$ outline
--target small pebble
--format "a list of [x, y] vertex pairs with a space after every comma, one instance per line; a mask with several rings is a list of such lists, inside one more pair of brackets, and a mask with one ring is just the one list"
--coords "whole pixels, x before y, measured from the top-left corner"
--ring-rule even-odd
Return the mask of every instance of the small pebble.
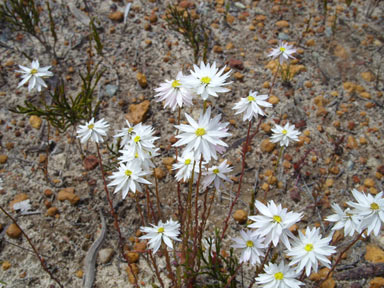
[[101, 249], [98, 253], [98, 259], [99, 263], [104, 264], [109, 263], [113, 256], [115, 252], [114, 251], [112, 248], [103, 248], [105, 249]]
[[240, 210], [236, 210], [233, 215], [234, 220], [238, 222], [239, 224], [243, 224], [246, 223], [247, 219], [248, 219], [248, 215], [246, 211], [244, 210], [238, 209]]
[[12, 238], [16, 239], [20, 237], [22, 233], [20, 229], [18, 228], [16, 224], [12, 223], [8, 228], [6, 231], [6, 234], [11, 238]]

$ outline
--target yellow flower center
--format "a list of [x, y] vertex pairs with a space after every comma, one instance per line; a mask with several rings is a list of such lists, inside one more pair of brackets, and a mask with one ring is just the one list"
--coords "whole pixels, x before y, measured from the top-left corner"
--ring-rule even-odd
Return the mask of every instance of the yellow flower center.
[[135, 158], [138, 158], [139, 157], [138, 153], [135, 153]]
[[282, 220], [280, 216], [276, 215], [273, 216], [273, 221], [277, 223], [281, 223]]
[[307, 252], [309, 252], [313, 250], [313, 245], [311, 244], [306, 244], [304, 248]]
[[207, 85], [210, 84], [211, 80], [211, 78], [207, 76], [203, 77], [202, 76], [201, 81], [202, 83]]
[[246, 242], [246, 246], [249, 247], [253, 247], [254, 245], [253, 241], [249, 240]]
[[132, 132], [134, 129], [135, 128], [131, 127], [128, 129], [128, 133], [132, 133]]
[[285, 128], [283, 131], [282, 129], [282, 134], [286, 135], [288, 132]]
[[32, 70], [31, 68], [30, 74], [34, 75], [35, 74], [39, 71], [38, 70], [34, 68]]
[[94, 128], [94, 124], [90, 124], [87, 126], [89, 127], [87, 128], [92, 130]]
[[126, 176], [131, 176], [132, 175], [132, 171], [130, 170], [126, 170], [125, 173]]
[[275, 279], [278, 280], [283, 280], [284, 276], [285, 275], [281, 272], [278, 272], [274, 274]]
[[163, 233], [164, 231], [164, 227], [160, 227], [159, 229], [158, 227], [158, 233]]
[[134, 142], [136, 143], [140, 141], [140, 137], [138, 134], [136, 137], [135, 135]]
[[214, 168], [212, 172], [215, 174], [218, 174], [219, 173], [219, 169], [215, 168], [215, 170]]
[[287, 51], [286, 50], [286, 48], [282, 47], [280, 47], [280, 51], [283, 52]]
[[371, 210], [379, 210], [380, 207], [379, 206], [377, 203], [373, 202], [373, 204], [372, 202], [370, 206]]
[[174, 80], [171, 85], [172, 85], [173, 88], [177, 88], [181, 86], [181, 84], [179, 80]]
[[186, 159], [184, 163], [186, 164], [184, 165], [189, 165], [191, 163], [191, 159]]
[[251, 101], [249, 102], [255, 101], [255, 98], [253, 96], [249, 96], [247, 97], [248, 101]]
[[198, 136], [202, 136], [206, 134], [206, 130], [203, 128], [198, 128], [197, 130], [196, 128], [195, 134]]

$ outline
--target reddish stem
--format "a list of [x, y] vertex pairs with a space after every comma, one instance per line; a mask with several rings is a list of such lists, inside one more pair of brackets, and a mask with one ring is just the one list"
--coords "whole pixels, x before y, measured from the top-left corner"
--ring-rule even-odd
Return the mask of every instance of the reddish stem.
[[52, 273], [48, 269], [43, 258], [42, 258], [34, 245], [31, 240], [21, 227], [20, 227], [15, 219], [1, 206], [0, 207], [0, 208], [5, 215], [13, 221], [13, 222], [21, 232], [26, 239], [33, 250], [35, 254], [39, 260], [41, 265], [45, 272], [49, 274], [50, 278], [56, 282], [61, 288], [65, 288], [64, 287], [57, 278], [54, 277]]
[[235, 278], [237, 273], [238, 273], [238, 271], [242, 266], [244, 262], [242, 262], [236, 269], [234, 273], [229, 280], [228, 280], [226, 285], [225, 288], [229, 288], [231, 284], [231, 283], [234, 279]]
[[326, 281], [334, 270], [341, 260], [343, 254], [349, 250], [361, 237], [365, 230], [364, 230], [359, 234], [358, 234], [356, 238], [342, 251], [334, 264], [330, 270], [325, 278], [320, 284], [320, 285]]
[[119, 244], [121, 251], [122, 255], [127, 262], [131, 273], [134, 277], [135, 281], [135, 286], [138, 287], [138, 281], [136, 275], [133, 270], [130, 263], [128, 258], [124, 252], [124, 239], [121, 233], [120, 226], [119, 227], [118, 217], [116, 213], [115, 212], [113, 205], [107, 185], [105, 177], [105, 173], [103, 167], [102, 160], [98, 143], [96, 141], [97, 152], [98, 154], [99, 164], [102, 176], [104, 187], [104, 188], [110, 208], [110, 212], [112, 215], [114, 219], [114, 225], [118, 233], [119, 239]]
[[151, 211], [152, 213], [152, 217], [155, 222], [158, 222], [158, 220], [156, 219], [154, 211], [150, 198], [148, 186], [146, 186], [146, 190], [147, 206], [147, 216], [150, 223], [151, 221]]
[[151, 251], [147, 254], [149, 254], [153, 265], [155, 270], [155, 273], [159, 281], [162, 288], [164, 288], [165, 287], [160, 275], [159, 271], [158, 270], [157, 264], [154, 257], [153, 256]]
[[243, 146], [242, 157], [242, 168], [237, 192], [235, 198], [230, 207], [229, 213], [228, 214], [224, 223], [224, 228], [221, 237], [222, 240], [228, 227], [228, 223], [234, 207], [240, 195], [242, 183], [243, 175], [244, 177], [245, 165], [246, 154], [248, 151], [248, 147], [250, 140], [250, 132], [252, 124], [252, 121], [249, 121], [249, 122], [246, 141]]
[[[183, 218], [183, 212], [181, 196], [181, 191], [180, 182], [177, 182], [177, 188], [178, 206], [178, 212], [179, 222], [181, 226], [181, 231], [183, 231], [183, 227], [184, 223]], [[179, 106], [178, 111], [178, 120], [177, 124], [180, 125], [181, 115], [181, 109]], [[176, 163], [178, 159], [178, 147], [175, 147]], [[178, 135], [179, 131], [178, 129], [176, 132], [176, 135]]]
[[262, 264], [258, 270], [259, 270], [259, 274], [262, 270], [263, 272], [263, 267], [264, 267], [268, 258], [269, 254], [272, 249], [272, 247], [273, 243], [271, 242], [266, 253]]
[[158, 184], [158, 180], [156, 176], [156, 172], [154, 168], [153, 172], [154, 170], [155, 186], [156, 197], [157, 209], [158, 210], [157, 213], [158, 219], [162, 219], [162, 215], [160, 205], [159, 191]]
[[196, 240], [198, 225], [198, 214], [199, 216], [198, 209], [199, 191], [199, 187], [201, 179], [202, 171], [202, 164], [203, 158], [202, 155], [200, 160], [199, 167], [199, 172], [198, 179], [196, 184], [196, 188], [195, 205], [195, 232], [194, 230], [195, 242]]

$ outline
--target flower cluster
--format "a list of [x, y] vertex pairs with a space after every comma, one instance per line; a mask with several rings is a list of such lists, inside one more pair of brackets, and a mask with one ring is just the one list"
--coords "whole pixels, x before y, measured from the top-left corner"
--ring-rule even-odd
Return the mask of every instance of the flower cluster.
[[108, 186], [116, 186], [114, 192], [116, 193], [122, 190], [122, 196], [124, 200], [129, 191], [136, 194], [136, 190], [141, 192], [142, 190], [140, 184], [150, 184], [152, 183], [142, 177], [152, 173], [151, 170], [155, 167], [151, 159], [157, 155], [158, 148], [155, 147], [154, 142], [159, 138], [154, 136], [154, 129], [150, 126], [139, 123], [133, 127], [127, 120], [126, 122], [128, 127], [121, 130], [113, 137], [121, 139], [120, 147], [122, 148], [119, 152], [121, 156], [117, 159], [120, 160], [118, 170], [109, 177], [113, 180]]
[[[175, 126], [181, 133], [175, 136], [179, 139], [174, 145], [175, 147], [186, 146], [173, 166], [173, 170], [178, 170], [175, 177], [177, 181], [187, 181], [192, 178], [196, 181], [200, 169], [204, 176], [203, 183], [204, 190], [213, 182], [217, 191], [221, 190], [223, 186], [223, 181], [231, 182], [226, 174], [232, 170], [225, 160], [220, 165], [214, 165], [208, 168], [208, 164], [212, 159], [217, 160], [219, 154], [223, 153], [229, 145], [222, 140], [231, 135], [228, 131], [228, 123], [221, 122], [221, 114], [211, 117], [212, 111], [210, 107], [200, 113], [200, 117], [196, 122], [189, 114], [185, 113], [188, 124], [180, 124]], [[212, 65], [201, 62], [200, 67], [195, 65], [190, 75], [184, 76], [180, 72], [174, 81], [168, 80], [156, 89], [159, 100], [165, 101], [165, 107], [170, 106], [174, 111], [176, 104], [182, 107], [183, 103], [189, 106], [194, 96], [200, 96], [205, 102], [209, 96], [218, 97], [218, 93], [222, 93], [230, 91], [226, 86], [231, 83], [226, 81], [230, 75], [230, 71], [224, 72], [226, 68], [217, 69], [215, 61]]]
[[[136, 193], [136, 191], [142, 191], [140, 184], [152, 184], [143, 177], [150, 174], [151, 170], [154, 166], [151, 159], [157, 155], [157, 149], [153, 142], [159, 138], [153, 136], [154, 131], [152, 127], [141, 123], [133, 126], [126, 120], [128, 128], [124, 128], [117, 133], [114, 137], [121, 138], [121, 147], [118, 168], [109, 178], [113, 180], [107, 186], [115, 186], [114, 193], [121, 191], [123, 199], [127, 196], [128, 192]], [[77, 137], [81, 139], [81, 143], [85, 143], [90, 139], [97, 143], [101, 143], [105, 140], [103, 139], [107, 134], [109, 124], [103, 119], [95, 122], [93, 117], [89, 122], [79, 126]]]
[[[271, 201], [265, 205], [259, 201], [255, 201], [255, 206], [260, 214], [247, 217], [254, 222], [247, 227], [255, 230], [240, 231], [241, 237], [234, 238], [232, 247], [241, 249], [240, 262], [249, 262], [253, 265], [260, 263], [260, 257], [264, 255], [265, 248], [269, 245], [277, 246], [281, 242], [286, 248], [286, 254], [290, 260], [287, 266], [283, 261], [278, 264], [270, 263], [264, 267], [264, 274], [260, 274], [255, 281], [264, 287], [298, 287], [305, 284], [296, 279], [301, 273], [309, 276], [312, 272], [317, 272], [320, 264], [330, 269], [331, 263], [328, 257], [336, 252], [335, 247], [330, 245], [332, 234], [322, 238], [319, 228], [312, 228], [307, 227], [304, 233], [299, 230], [297, 238], [289, 229], [303, 217], [301, 213], [290, 212]], [[357, 202], [346, 202], [350, 207], [343, 211], [338, 204], [331, 205], [336, 213], [327, 217], [327, 221], [336, 223], [331, 230], [338, 230], [343, 229], [346, 236], [353, 236], [357, 231], [360, 235], [364, 233], [378, 235], [384, 221], [384, 191], [374, 196], [353, 189], [352, 194]]]
[[[179, 71], [175, 78], [164, 82], [154, 89], [156, 101], [163, 102], [165, 108], [169, 107], [173, 112], [179, 107], [179, 119], [181, 108], [193, 106], [199, 97], [205, 105], [196, 120], [190, 114], [184, 113], [186, 121], [173, 126], [178, 130], [175, 137], [177, 141], [173, 145], [177, 150], [176, 162], [172, 167], [177, 181], [190, 182], [190, 188], [194, 184], [202, 186], [203, 190], [213, 187], [219, 193], [225, 189], [225, 183], [231, 183], [230, 173], [234, 170], [226, 159], [219, 159], [219, 154], [224, 154], [228, 146], [224, 139], [232, 135], [228, 130], [229, 122], [222, 122], [222, 114], [214, 115], [216, 111], [208, 105], [209, 96], [218, 98], [219, 94], [229, 92], [231, 70], [225, 66], [218, 69], [216, 62], [212, 64], [201, 62], [199, 66], [194, 65], [188, 76]], [[254, 204], [258, 214], [247, 217], [249, 222], [245, 230], [241, 230], [238, 237], [234, 237], [231, 247], [239, 250], [241, 254], [239, 263], [249, 263], [253, 266], [263, 264], [257, 269], [258, 274], [254, 281], [263, 287], [274, 288], [298, 288], [305, 284], [300, 280], [319, 270], [320, 265], [331, 268], [330, 256], [336, 252], [336, 247], [331, 245], [332, 233], [323, 237], [320, 228], [306, 228], [294, 234], [292, 227], [302, 219], [303, 214], [290, 211], [271, 200], [265, 204], [257, 200]], [[156, 137], [152, 126], [141, 123], [134, 125], [126, 121], [127, 126], [118, 131], [114, 137], [118, 143], [117, 170], [109, 177], [110, 183], [104, 187], [114, 187], [114, 193], [121, 192], [123, 200], [130, 193], [143, 192], [142, 186], [152, 184], [146, 178], [155, 167], [153, 162], [160, 149], [155, 146]], [[337, 204], [331, 205], [336, 214], [328, 216], [325, 220], [334, 223], [332, 230], [343, 230], [345, 236], [353, 236], [356, 232], [359, 236], [379, 235], [384, 221], [384, 191], [373, 196], [353, 189], [352, 194], [356, 201], [346, 203], [349, 207], [344, 210]], [[180, 230], [183, 223], [170, 219], [165, 222], [157, 217], [153, 217], [157, 223], [141, 227], [140, 231], [144, 234], [139, 238], [148, 242], [148, 247], [155, 254], [160, 248], [173, 249], [175, 240], [190, 243], [191, 238], [180, 240], [180, 235], [184, 236], [190, 232], [192, 221], [184, 235]], [[273, 105], [268, 101], [269, 95], [261, 95], [256, 91], [250, 90], [246, 97], [239, 100], [233, 107], [236, 115], [242, 114], [242, 121], [249, 121], [250, 128], [253, 120], [267, 116], [268, 110]], [[33, 60], [30, 68], [19, 65], [22, 80], [18, 85], [18, 89], [28, 83], [28, 92], [36, 88], [39, 92], [48, 85], [42, 79], [53, 76], [51, 66], [41, 67], [38, 61]], [[90, 140], [96, 143], [99, 158], [99, 143], [103, 143], [110, 125], [103, 119], [97, 121], [93, 118], [78, 128], [77, 136], [83, 144]], [[269, 141], [280, 144], [281, 151], [291, 143], [299, 141], [300, 131], [287, 121], [281, 126], [276, 123]], [[296, 49], [288, 43], [280, 41], [277, 47], [271, 50], [268, 56], [279, 61], [278, 69], [284, 69], [282, 65], [293, 58]], [[194, 248], [201, 248], [205, 255], [209, 253], [213, 257], [220, 248], [220, 238], [210, 240], [202, 239], [201, 243], [193, 243]], [[30, 199], [14, 204], [14, 211], [28, 212], [31, 208]], [[285, 259], [277, 259], [267, 254], [277, 247], [284, 250]], [[196, 225], [198, 225], [198, 192], [196, 198]], [[202, 236], [197, 229], [194, 233], [195, 240]], [[0, 190], [3, 183], [0, 177]], [[250, 134], [248, 129], [247, 143]], [[239, 194], [231, 208], [231, 212]], [[264, 273], [259, 273], [263, 269]]]
[[384, 190], [374, 196], [360, 192], [353, 188], [352, 194], [357, 202], [346, 202], [352, 208], [348, 208], [344, 211], [337, 205], [332, 206], [336, 213], [328, 217], [326, 220], [332, 222], [336, 222], [332, 230], [337, 230], [344, 229], [344, 235], [353, 236], [355, 232], [360, 233], [366, 231], [368, 236], [372, 233], [377, 236], [379, 233], [384, 222]]
[[201, 62], [200, 67], [194, 64], [194, 70], [191, 70], [191, 75], [184, 76], [182, 72], [178, 73], [175, 79], [171, 80], [167, 80], [154, 90], [158, 93], [154, 97], [158, 97], [157, 101], [164, 101], [164, 108], [169, 107], [174, 111], [178, 105], [180, 108], [184, 106], [191, 106], [193, 98], [198, 95], [205, 101], [209, 96], [218, 97], [218, 93], [228, 92], [229, 88], [223, 87], [231, 83], [225, 81], [230, 75], [230, 71], [224, 72], [227, 67], [223, 67], [220, 71], [216, 67], [216, 61], [212, 65]]
[[235, 243], [232, 247], [242, 249], [241, 263], [249, 261], [251, 265], [260, 264], [260, 256], [263, 256], [265, 248], [272, 245], [276, 247], [280, 243], [284, 244], [287, 250], [287, 255], [291, 257], [291, 262], [287, 265], [283, 262], [276, 264], [270, 263], [264, 267], [265, 274], [259, 275], [256, 279], [257, 283], [265, 285], [265, 287], [298, 287], [304, 284], [295, 278], [304, 270], [308, 276], [312, 269], [317, 273], [319, 262], [329, 268], [330, 261], [326, 258], [335, 252], [334, 247], [329, 245], [331, 235], [323, 239], [318, 228], [311, 229], [307, 228], [306, 233], [299, 232], [298, 238], [289, 230], [292, 226], [301, 220], [303, 214], [288, 211], [280, 205], [276, 205], [272, 200], [265, 205], [259, 201], [255, 201], [255, 206], [260, 214], [248, 217], [253, 223], [247, 226], [254, 229], [246, 232], [242, 231], [240, 233], [241, 237], [233, 239]]

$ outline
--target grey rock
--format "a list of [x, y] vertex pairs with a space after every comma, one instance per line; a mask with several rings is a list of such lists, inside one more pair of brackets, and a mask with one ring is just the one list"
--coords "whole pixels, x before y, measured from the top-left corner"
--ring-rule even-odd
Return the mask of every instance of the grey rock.
[[114, 96], [118, 89], [118, 86], [109, 84], [107, 86], [106, 84], [105, 90], [106, 94], [111, 97]]
[[290, 36], [282, 32], [280, 32], [278, 36], [278, 39], [286, 41], [290, 40]]
[[330, 27], [326, 27], [325, 31], [325, 35], [328, 37], [331, 37], [333, 34], [332, 28]]

